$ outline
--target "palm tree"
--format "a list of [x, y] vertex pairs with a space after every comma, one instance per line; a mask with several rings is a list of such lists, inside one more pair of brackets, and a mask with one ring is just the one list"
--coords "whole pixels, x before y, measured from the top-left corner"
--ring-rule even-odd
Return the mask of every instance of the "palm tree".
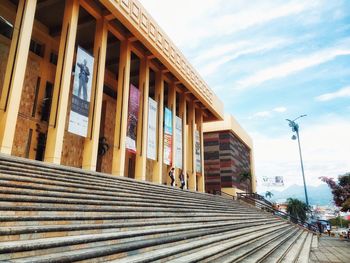
[[252, 177], [252, 175], [250, 171], [245, 171], [241, 173], [239, 177], [239, 182], [242, 183], [242, 182], [244, 183], [246, 182], [248, 186], [247, 189], [247, 193], [248, 191], [249, 186], [248, 182], [248, 180], [250, 184], [251, 183]]
[[307, 220], [307, 216], [306, 214], [309, 210], [309, 208], [306, 203], [303, 202], [297, 199], [292, 198], [288, 198], [287, 201], [287, 213], [289, 213], [289, 215], [295, 218], [291, 220], [297, 223], [296, 221], [298, 220], [295, 219], [298, 219], [302, 222], [305, 222], [306, 218]]
[[265, 197], [270, 199], [273, 195], [273, 193], [269, 191], [267, 191], [266, 190]]

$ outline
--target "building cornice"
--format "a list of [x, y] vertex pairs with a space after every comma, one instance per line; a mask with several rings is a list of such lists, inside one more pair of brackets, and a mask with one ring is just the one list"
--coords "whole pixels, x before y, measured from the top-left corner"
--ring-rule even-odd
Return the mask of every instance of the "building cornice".
[[215, 94], [208, 86], [195, 69], [190, 64], [185, 57], [142, 5], [136, 0], [99, 0], [113, 15], [127, 27], [129, 31], [151, 51], [185, 87], [191, 91], [213, 115], [214, 119], [219, 120], [223, 120], [223, 104]]

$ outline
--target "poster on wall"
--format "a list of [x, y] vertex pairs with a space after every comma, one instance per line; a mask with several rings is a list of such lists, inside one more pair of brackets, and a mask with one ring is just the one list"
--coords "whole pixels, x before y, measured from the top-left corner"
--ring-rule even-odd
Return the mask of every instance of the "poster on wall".
[[182, 119], [177, 116], [176, 115], [175, 124], [175, 164], [176, 168], [180, 168], [180, 169], [184, 168], [182, 166]]
[[271, 187], [269, 186], [283, 187], [284, 185], [284, 181], [283, 176], [274, 176], [270, 177], [264, 176], [262, 178], [262, 185], [264, 186]]
[[173, 132], [172, 125], [172, 111], [169, 109], [165, 107], [164, 114], [164, 159], [164, 163], [167, 165], [171, 165], [172, 161], [172, 130]]
[[200, 139], [200, 135], [198, 130], [196, 130], [195, 133], [195, 148], [196, 164], [196, 171], [197, 173], [201, 173], [201, 148]]
[[157, 102], [151, 98], [149, 98], [148, 101], [148, 123], [147, 144], [147, 158], [148, 158], [152, 160], [156, 160], [156, 152], [157, 154], [156, 147], [156, 137], [157, 117]]
[[72, 98], [70, 114], [69, 120], [68, 131], [75, 134], [80, 136], [87, 137], [88, 129], [88, 121], [91, 92], [92, 82], [92, 77], [94, 61], [94, 57], [89, 54], [85, 50], [78, 46], [73, 85]]
[[139, 101], [140, 93], [138, 89], [134, 86], [131, 83], [130, 86], [129, 101], [128, 110], [127, 131], [126, 138], [126, 149], [131, 152], [136, 153], [136, 146], [137, 126], [138, 121], [139, 105]]

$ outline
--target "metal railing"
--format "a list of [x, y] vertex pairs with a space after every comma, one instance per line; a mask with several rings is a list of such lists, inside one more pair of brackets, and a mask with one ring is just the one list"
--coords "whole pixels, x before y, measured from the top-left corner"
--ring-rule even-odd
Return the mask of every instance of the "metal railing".
[[314, 232], [317, 232], [318, 230], [317, 226], [315, 224], [311, 224], [303, 221], [298, 218], [294, 217], [287, 213], [279, 210], [273, 207], [273, 204], [267, 200], [262, 196], [255, 193], [238, 193], [237, 198], [247, 203], [265, 211], [273, 213], [273, 214], [300, 226]]
[[229, 194], [221, 191], [219, 190], [213, 190], [213, 193], [214, 195], [218, 195], [228, 198], [235, 200], [236, 199], [235, 196]]

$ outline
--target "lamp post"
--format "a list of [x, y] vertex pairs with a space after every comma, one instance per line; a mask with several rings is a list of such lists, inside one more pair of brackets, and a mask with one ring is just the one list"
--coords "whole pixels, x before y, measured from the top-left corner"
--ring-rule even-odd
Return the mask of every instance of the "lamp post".
[[302, 156], [300, 143], [299, 134], [299, 126], [295, 121], [300, 118], [307, 116], [308, 115], [300, 115], [300, 116], [293, 120], [285, 119], [289, 122], [289, 126], [293, 129], [291, 130], [297, 134], [295, 135], [293, 135], [292, 138], [294, 140], [298, 140], [299, 151], [301, 167], [303, 180], [304, 186], [305, 197], [307, 206], [309, 207], [309, 203], [308, 198], [306, 185], [304, 171]]

